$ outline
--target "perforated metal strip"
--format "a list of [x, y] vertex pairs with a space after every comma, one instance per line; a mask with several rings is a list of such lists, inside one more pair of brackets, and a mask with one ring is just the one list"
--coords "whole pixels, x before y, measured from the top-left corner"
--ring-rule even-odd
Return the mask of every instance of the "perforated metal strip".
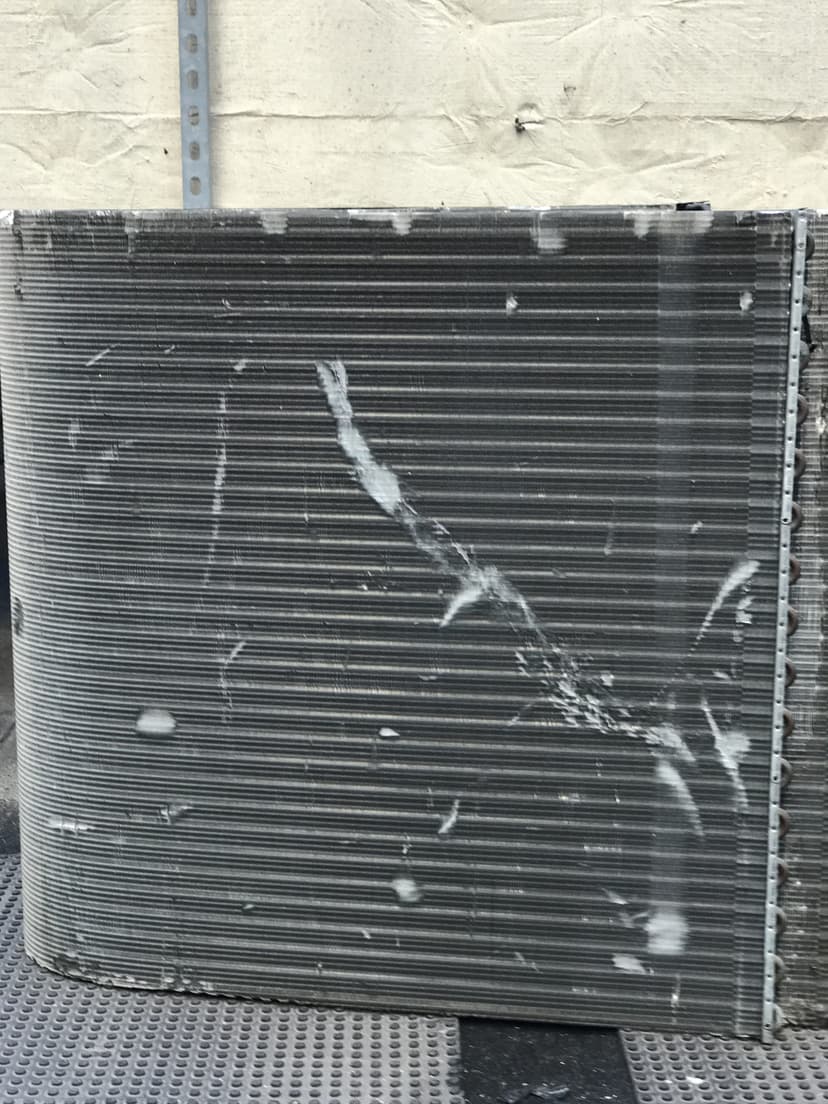
[[640, 1104], [799, 1104], [816, 1104], [828, 1099], [828, 1031], [787, 1031], [772, 1047], [753, 1041], [723, 1039], [706, 1036], [625, 1032], [623, 1038], [631, 1073]]
[[5, 859], [0, 870], [0, 1099], [5, 1104], [165, 1104], [194, 1100], [207, 1104], [460, 1104], [458, 1023], [453, 1019], [338, 1011], [109, 988], [65, 979], [41, 970], [23, 956], [18, 859]]
[[797, 418], [799, 403], [800, 344], [802, 340], [802, 325], [807, 219], [801, 215], [794, 218], [787, 384], [786, 388], [784, 460], [779, 541], [779, 588], [778, 593], [770, 790], [765, 941], [764, 986], [762, 1028], [764, 1041], [770, 1041], [779, 1022], [776, 1003], [776, 960], [778, 876], [780, 825], [781, 762], [783, 749], [791, 542]]
[[185, 209], [210, 208], [212, 203], [209, 128], [209, 93], [207, 0], [178, 0], [179, 16], [179, 33], [181, 148], [183, 203]]

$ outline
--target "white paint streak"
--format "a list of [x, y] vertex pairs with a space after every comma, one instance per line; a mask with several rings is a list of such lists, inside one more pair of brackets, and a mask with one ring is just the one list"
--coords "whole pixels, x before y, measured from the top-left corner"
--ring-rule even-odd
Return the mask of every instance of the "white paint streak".
[[612, 959], [614, 967], [623, 972], [641, 975], [645, 975], [653, 970], [647, 970], [638, 957], [628, 954], [614, 954]]
[[607, 530], [607, 534], [603, 550], [604, 556], [609, 557], [613, 550], [615, 535], [615, 525], [614, 520], [610, 522]]
[[602, 891], [611, 903], [621, 906], [625, 906], [629, 903], [626, 899], [616, 892], [604, 887]]
[[645, 926], [648, 937], [648, 952], [653, 955], [664, 956], [681, 954], [685, 950], [688, 932], [688, 927], [682, 912], [675, 904], [657, 906]]
[[699, 643], [707, 631], [713, 619], [729, 596], [737, 589], [748, 584], [760, 566], [759, 560], [744, 558], [735, 562], [722, 583], [707, 612], [695, 639], [694, 645]]
[[286, 210], [273, 209], [261, 211], [261, 225], [264, 231], [268, 234], [284, 234], [288, 226], [288, 214]]
[[643, 731], [643, 738], [650, 744], [676, 753], [677, 757], [688, 763], [695, 762], [695, 757], [686, 744], [680, 732], [675, 725], [669, 722], [664, 722]]
[[750, 748], [750, 739], [742, 730], [721, 731], [705, 697], [701, 697], [700, 706], [708, 724], [714, 742], [714, 746], [722, 766], [730, 777], [734, 788], [734, 806], [742, 811], [746, 811], [749, 805], [746, 791], [740, 773], [740, 765]]
[[81, 432], [81, 423], [79, 419], [74, 418], [69, 421], [67, 432], [67, 438], [71, 449], [76, 450], [78, 439]]
[[66, 818], [53, 816], [48, 819], [48, 826], [53, 829], [57, 830], [62, 836], [67, 834], [77, 836], [88, 832], [94, 830], [94, 825], [79, 820], [74, 818]]
[[519, 306], [518, 301], [514, 294], [510, 293], [506, 295], [505, 308], [506, 314], [510, 316], [513, 315]]
[[753, 296], [749, 289], [741, 292], [739, 299], [739, 304], [741, 312], [748, 312], [753, 304]]
[[675, 986], [671, 994], [671, 1011], [676, 1012], [680, 1006], [681, 988], [681, 974], [677, 974], [676, 979]]
[[437, 832], [437, 835], [444, 836], [450, 833], [456, 825], [459, 815], [460, 803], [459, 799], [455, 799], [448, 814], [441, 818], [441, 822]]
[[341, 360], [318, 362], [316, 366], [318, 375], [324, 389], [329, 406], [337, 422], [339, 445], [353, 464], [356, 477], [370, 497], [389, 515], [393, 516], [402, 503], [402, 493], [396, 476], [389, 468], [375, 460], [365, 439], [353, 421], [353, 411], [348, 395], [348, 379], [345, 367]]
[[86, 363], [85, 367], [91, 367], [97, 364], [109, 354], [112, 350], [113, 346], [105, 348], [89, 359]]
[[664, 785], [672, 789], [695, 834], [700, 837], [704, 834], [697, 806], [687, 784], [674, 764], [663, 757], [658, 757], [656, 769], [656, 776]]
[[228, 437], [226, 392], [222, 391], [219, 396], [217, 430], [217, 457], [213, 483], [213, 493], [211, 512], [213, 519], [205, 566], [201, 582], [202, 589], [208, 586], [214, 564], [223, 507], [224, 486], [226, 481], [227, 459], [227, 441]]
[[398, 877], [392, 880], [391, 884], [400, 902], [404, 904], [415, 904], [421, 901], [423, 897], [423, 892], [414, 880], [409, 877]]
[[379, 729], [379, 734], [380, 738], [390, 740], [395, 740], [400, 738], [400, 733], [394, 728], [388, 726], [384, 726]]
[[238, 641], [227, 655], [219, 661], [219, 670], [218, 683], [224, 707], [223, 714], [224, 718], [233, 708], [233, 701], [228, 676], [228, 668], [241, 653], [246, 645], [246, 641]]

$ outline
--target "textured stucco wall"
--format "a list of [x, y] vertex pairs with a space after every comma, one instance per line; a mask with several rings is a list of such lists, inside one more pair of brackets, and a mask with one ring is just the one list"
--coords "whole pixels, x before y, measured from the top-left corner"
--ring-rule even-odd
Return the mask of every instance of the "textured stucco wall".
[[[286, 0], [257, 5], [242, 0], [211, 0], [215, 203], [219, 205], [560, 204], [710, 199], [717, 206], [828, 206], [828, 47], [823, 0], [471, 0]], [[176, 3], [166, 0], [0, 0], [0, 206], [163, 206], [180, 204]], [[514, 127], [515, 115], [537, 121], [520, 134]]]

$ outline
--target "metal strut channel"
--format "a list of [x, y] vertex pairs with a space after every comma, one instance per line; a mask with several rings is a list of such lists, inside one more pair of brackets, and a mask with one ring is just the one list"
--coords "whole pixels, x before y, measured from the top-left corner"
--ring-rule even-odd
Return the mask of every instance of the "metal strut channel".
[[208, 23], [207, 14], [207, 0], [178, 0], [182, 182], [184, 208], [208, 208], [212, 206], [209, 128]]
[[793, 236], [789, 339], [785, 410], [784, 445], [778, 568], [779, 572], [771, 759], [766, 910], [762, 1031], [763, 1041], [770, 1042], [778, 1023], [776, 1004], [776, 966], [778, 874], [780, 831], [780, 797], [782, 778], [782, 759], [785, 717], [786, 664], [792, 521], [794, 510], [793, 494], [795, 477], [797, 420], [799, 396], [800, 346], [802, 338], [802, 324], [807, 235], [807, 218], [800, 213], [793, 216]]

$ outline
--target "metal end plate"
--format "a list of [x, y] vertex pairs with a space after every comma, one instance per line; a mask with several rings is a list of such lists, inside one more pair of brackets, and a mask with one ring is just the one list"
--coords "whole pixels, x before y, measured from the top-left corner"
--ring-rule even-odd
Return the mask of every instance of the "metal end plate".
[[787, 1031], [770, 1047], [757, 1042], [700, 1036], [628, 1032], [622, 1033], [630, 1070], [640, 1104], [796, 1104], [815, 1104], [828, 1098], [828, 1031]]
[[21, 921], [19, 861], [5, 858], [0, 871], [0, 1098], [6, 1104], [171, 1104], [183, 1101], [259, 1104], [459, 1104], [459, 1029], [455, 1019], [338, 1011], [109, 988], [60, 978], [35, 966], [24, 956]]

